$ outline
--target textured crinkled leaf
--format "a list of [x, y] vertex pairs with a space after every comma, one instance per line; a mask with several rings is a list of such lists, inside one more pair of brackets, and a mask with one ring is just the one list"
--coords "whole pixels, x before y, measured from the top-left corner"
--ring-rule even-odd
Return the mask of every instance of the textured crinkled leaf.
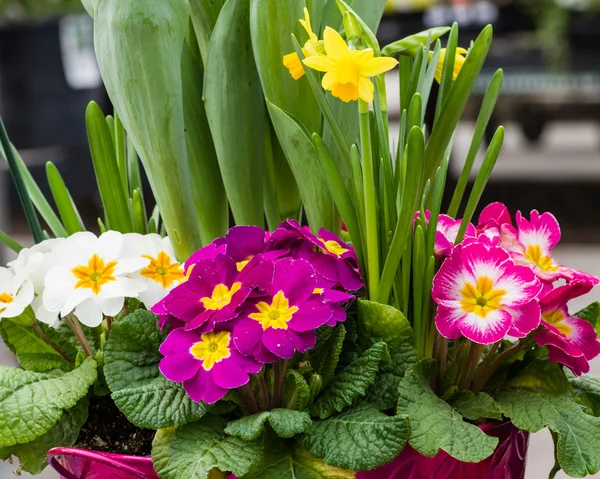
[[469, 462], [479, 462], [490, 456], [494, 451], [498, 443], [498, 439], [488, 436], [476, 426], [465, 422], [460, 414], [434, 393], [429, 384], [429, 379], [435, 367], [435, 361], [423, 360], [408, 370], [399, 387], [399, 397], [397, 411], [399, 415], [404, 415], [409, 417], [411, 432], [409, 441], [411, 446], [419, 452], [429, 457], [434, 457], [441, 449], [460, 461]]
[[554, 393], [571, 392], [572, 388], [560, 365], [547, 360], [535, 359], [530, 363], [515, 377], [508, 383], [513, 387], [528, 387], [538, 389], [542, 389]]
[[401, 378], [401, 377], [393, 373], [380, 372], [377, 376], [374, 383], [368, 390], [365, 397], [365, 401], [372, 404], [381, 410], [387, 410], [393, 408], [396, 404], [398, 397], [398, 388]]
[[86, 421], [88, 416], [88, 407], [89, 403], [86, 396], [78, 402], [73, 408], [65, 410], [60, 418], [48, 432], [30, 442], [6, 447], [0, 447], [0, 460], [6, 460], [14, 456], [18, 457], [20, 464], [18, 471], [23, 470], [33, 474], [40, 474], [47, 464], [46, 455], [47, 451], [54, 447], [69, 447], [73, 445], [77, 439], [81, 428]]
[[41, 337], [32, 327], [22, 325], [5, 318], [0, 321], [0, 333], [5, 344], [9, 346], [12, 352], [16, 354], [18, 362], [24, 369], [37, 372], [47, 372], [56, 369], [61, 369], [67, 371], [73, 369], [74, 364], [67, 361], [53, 348], [45, 341]]
[[479, 393], [476, 395], [470, 391], [460, 391], [453, 396], [449, 404], [465, 418], [470, 420], [487, 419], [502, 419], [502, 414], [499, 409], [494, 400], [491, 396], [485, 393]]
[[159, 371], [158, 364], [162, 357], [158, 350], [162, 339], [155, 315], [148, 310], [138, 310], [121, 321], [114, 323], [104, 354], [105, 363], [104, 372], [115, 403], [131, 422], [141, 427], [156, 429], [174, 426], [197, 420], [205, 414], [206, 410], [204, 403], [195, 403], [185, 392], [181, 384], [168, 381]]
[[405, 374], [406, 369], [416, 363], [417, 355], [414, 346], [414, 336], [412, 328], [403, 313], [394, 307], [366, 300], [358, 300], [358, 315], [359, 337], [368, 338], [374, 341], [383, 341], [387, 344], [391, 359], [390, 371], [401, 377]]
[[243, 479], [355, 479], [355, 473], [351, 471], [342, 469], [326, 464], [323, 460], [313, 457], [304, 449], [299, 447], [290, 441], [280, 441], [276, 443], [271, 442], [266, 442], [264, 448], [265, 453], [261, 462], [253, 468]]
[[310, 389], [308, 384], [302, 375], [297, 370], [288, 370], [285, 377], [282, 392], [282, 402], [287, 408], [299, 411], [305, 410], [310, 400]]
[[247, 473], [252, 466], [260, 461], [262, 453], [262, 441], [245, 441], [236, 437], [227, 436], [224, 432], [226, 421], [221, 418], [213, 416], [206, 416], [200, 422], [190, 423], [173, 430], [160, 430], [153, 442], [152, 455], [155, 468], [162, 479], [206, 479], [214, 468], [224, 472], [230, 471], [239, 477]]
[[356, 360], [337, 375], [329, 384], [318, 397], [312, 409], [312, 414], [324, 419], [336, 412], [340, 412], [351, 405], [358, 399], [363, 396], [367, 390], [374, 382], [382, 361], [389, 361], [389, 354], [385, 343], [381, 342], [375, 344], [367, 350]]
[[409, 433], [408, 419], [401, 416], [389, 416], [372, 407], [364, 406], [348, 410], [324, 420], [315, 422], [312, 427], [302, 439], [302, 443], [313, 456], [323, 458], [327, 464], [353, 470], [362, 470], [375, 468], [387, 463], [396, 457], [404, 447], [408, 439]]
[[334, 328], [327, 326], [322, 327], [317, 330], [317, 341], [314, 349], [310, 351], [310, 361], [313, 368], [322, 378], [325, 385], [332, 379], [340, 357], [346, 333], [345, 327], [341, 324]]
[[511, 419], [515, 426], [522, 430], [536, 432], [546, 427], [558, 435], [557, 458], [559, 464], [566, 474], [573, 477], [583, 477], [587, 474], [594, 474], [600, 471], [600, 418], [593, 417], [585, 413], [581, 406], [575, 402], [572, 396], [567, 394], [557, 394], [540, 390], [524, 388], [500, 392], [496, 398], [496, 402], [504, 414]]
[[298, 434], [305, 432], [311, 426], [312, 422], [308, 413], [278, 408], [270, 411], [266, 411], [229, 422], [225, 429], [225, 433], [242, 439], [246, 441], [257, 439], [263, 432], [265, 423], [269, 421], [271, 426], [277, 435], [284, 438], [291, 438]]
[[576, 313], [575, 316], [583, 319], [591, 323], [595, 328], [600, 336], [600, 302], [594, 302], [589, 305], [585, 308]]
[[586, 405], [590, 408], [594, 416], [600, 416], [600, 378], [593, 376], [583, 376], [581, 377], [569, 379], [569, 381], [575, 392], [575, 393], [582, 401]]
[[49, 431], [60, 418], [64, 410], [72, 408], [80, 399], [87, 395], [89, 387], [94, 383], [97, 377], [96, 361], [88, 357], [77, 369], [63, 374], [59, 372], [47, 373], [38, 373], [27, 371], [12, 367], [0, 367], [0, 446], [11, 446], [18, 443], [27, 443], [39, 437]]

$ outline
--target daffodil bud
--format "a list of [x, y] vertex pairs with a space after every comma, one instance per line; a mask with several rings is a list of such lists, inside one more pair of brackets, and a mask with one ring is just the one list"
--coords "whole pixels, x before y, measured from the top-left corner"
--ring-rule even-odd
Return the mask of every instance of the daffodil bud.
[[343, 14], [343, 22], [346, 34], [346, 38], [349, 43], [356, 43], [362, 36], [362, 29], [355, 16], [350, 12], [348, 11]]

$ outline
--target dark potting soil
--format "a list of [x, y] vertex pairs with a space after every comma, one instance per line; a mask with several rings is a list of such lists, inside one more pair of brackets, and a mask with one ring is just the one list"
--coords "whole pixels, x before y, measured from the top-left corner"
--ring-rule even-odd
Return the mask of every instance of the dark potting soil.
[[109, 396], [90, 398], [88, 420], [81, 430], [75, 446], [81, 448], [98, 451], [140, 456], [150, 455], [152, 441], [155, 431], [137, 427], [130, 423], [117, 407]]

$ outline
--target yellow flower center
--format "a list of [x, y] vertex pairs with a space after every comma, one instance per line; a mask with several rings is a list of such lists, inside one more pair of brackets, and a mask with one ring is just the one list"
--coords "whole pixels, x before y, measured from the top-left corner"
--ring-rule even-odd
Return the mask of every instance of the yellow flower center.
[[333, 240], [326, 241], [322, 238], [318, 238], [320, 242], [324, 245], [324, 251], [336, 256], [340, 257], [345, 253], [350, 250], [339, 245], [339, 243]]
[[201, 341], [194, 343], [190, 349], [190, 354], [198, 360], [202, 361], [202, 366], [206, 371], [210, 371], [214, 366], [217, 363], [231, 356], [231, 351], [229, 347], [231, 337], [231, 333], [226, 331], [216, 332], [201, 334]]
[[207, 310], [219, 310], [230, 304], [233, 296], [237, 292], [241, 289], [241, 282], [236, 282], [229, 288], [223, 284], [218, 284], [214, 289], [211, 298], [206, 297], [199, 299]]
[[256, 306], [259, 312], [250, 314], [249, 318], [256, 320], [261, 324], [264, 330], [271, 328], [288, 330], [288, 323], [292, 318], [293, 314], [300, 309], [296, 306], [289, 307], [289, 302], [282, 291], [280, 291], [273, 297], [271, 305], [265, 302], [259, 302]]
[[563, 321], [566, 319], [564, 313], [557, 310], [552, 310], [554, 311], [549, 311], [542, 314], [543, 320], [550, 324], [554, 326], [558, 329], [560, 333], [568, 337], [572, 334], [572, 328], [567, 324]]
[[322, 294], [324, 292], [324, 288], [314, 288], [313, 293], [314, 294]]
[[253, 257], [254, 256], [249, 256], [244, 260], [236, 263], [237, 271], [240, 272], [244, 269], [251, 260]]
[[162, 285], [162, 287], [166, 289], [174, 283], [178, 283], [184, 280], [185, 278], [183, 270], [180, 264], [176, 262], [172, 263], [169, 255], [165, 252], [161, 251], [156, 258], [149, 255], [143, 255], [142, 257], [150, 260], [150, 264], [148, 266], [141, 270], [140, 274], [144, 277], [153, 280]]
[[6, 309], [7, 305], [13, 302], [14, 300], [11, 294], [7, 293], [0, 293], [0, 313], [4, 312]]
[[112, 261], [105, 264], [104, 260], [95, 253], [88, 261], [88, 265], [79, 265], [72, 269], [72, 273], [78, 280], [73, 289], [84, 288], [91, 289], [93, 293], [97, 295], [101, 290], [102, 286], [112, 281], [117, 281], [113, 274], [118, 263], [116, 261]]
[[556, 271], [557, 267], [555, 266], [551, 257], [549, 256], [543, 256], [541, 248], [539, 245], [528, 245], [524, 253], [525, 257], [534, 263], [543, 271]]
[[491, 312], [502, 308], [501, 300], [506, 295], [506, 291], [502, 289], [494, 289], [494, 284], [491, 278], [484, 276], [477, 279], [476, 285], [467, 282], [461, 291], [462, 297], [460, 304], [463, 310], [468, 313], [473, 313], [484, 318]]

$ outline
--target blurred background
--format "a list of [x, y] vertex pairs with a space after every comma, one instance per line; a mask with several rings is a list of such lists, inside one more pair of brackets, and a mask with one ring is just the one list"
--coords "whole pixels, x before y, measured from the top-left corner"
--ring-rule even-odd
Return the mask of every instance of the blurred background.
[[[457, 179], [469, 146], [477, 110], [488, 82], [496, 68], [503, 68], [505, 73], [503, 92], [487, 138], [500, 123], [507, 128], [504, 148], [481, 204], [502, 200], [513, 211], [534, 209], [553, 212], [562, 226], [563, 240], [556, 253], [558, 261], [600, 276], [600, 73], [600, 0], [389, 0], [385, 16], [378, 33], [382, 45], [431, 27], [459, 22], [461, 30], [460, 46], [467, 47], [485, 24], [492, 23], [495, 31], [494, 43], [474, 96], [455, 141], [448, 191]], [[86, 104], [94, 99], [107, 114], [111, 109], [94, 57], [92, 23], [77, 0], [0, 0], [0, 113], [12, 140], [43, 190], [48, 193], [44, 167], [47, 160], [57, 164], [87, 224], [92, 227], [100, 214], [99, 203], [87, 141], [84, 118]], [[0, 229], [16, 237], [24, 244], [30, 243], [25, 222], [4, 161], [0, 160]], [[539, 433], [532, 438], [527, 479], [544, 479], [553, 465], [553, 451], [549, 433]], [[398, 121], [398, 76], [392, 73], [388, 78], [389, 111]], [[0, 479], [10, 479], [15, 465], [0, 462]], [[600, 297], [600, 290], [573, 304], [573, 311]], [[15, 364], [7, 351], [0, 343], [0, 364]], [[0, 248], [0, 265], [13, 258], [10, 253]], [[46, 470], [40, 478], [58, 478], [53, 472]], [[600, 375], [600, 359], [592, 368]]]

